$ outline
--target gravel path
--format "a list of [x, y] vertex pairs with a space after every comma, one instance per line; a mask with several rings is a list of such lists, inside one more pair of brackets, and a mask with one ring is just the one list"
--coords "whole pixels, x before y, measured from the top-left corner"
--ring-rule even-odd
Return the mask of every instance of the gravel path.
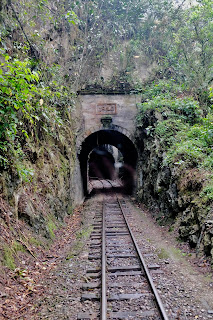
[[133, 217], [131, 220], [131, 225], [139, 245], [143, 246], [146, 245], [148, 251], [155, 253], [146, 259], [148, 263], [156, 263], [161, 266], [160, 270], [163, 270], [163, 273], [157, 273], [152, 275], [156, 286], [162, 299], [162, 300], [166, 307], [168, 315], [170, 319], [213, 319], [213, 276], [212, 272], [202, 272], [194, 261], [193, 255], [191, 252], [188, 254], [181, 251], [178, 243], [175, 239], [174, 235], [168, 233], [165, 228], [158, 225], [154, 222], [149, 212], [137, 208], [129, 203], [129, 206], [132, 210]]
[[[145, 251], [151, 254], [146, 256], [146, 261], [150, 264], [156, 263], [161, 266], [160, 271], [157, 270], [153, 271], [153, 278], [160, 295], [167, 309], [168, 315], [171, 320], [213, 319], [213, 276], [211, 271], [202, 264], [198, 265], [193, 253], [183, 253], [180, 249], [180, 245], [175, 239], [175, 235], [168, 233], [165, 228], [156, 224], [149, 212], [138, 207], [127, 200], [128, 205], [131, 210], [132, 216], [129, 220], [132, 227], [136, 238], [140, 247], [145, 246]], [[96, 210], [101, 208], [102, 195], [97, 195], [87, 201], [82, 214], [82, 227], [73, 246], [67, 254], [67, 259], [58, 265], [57, 269], [50, 274], [43, 284], [46, 288], [46, 294], [41, 300], [36, 302], [36, 315], [30, 318], [33, 320], [50, 319], [49, 320], [77, 319], [77, 313], [85, 311], [85, 302], [81, 304], [82, 284], [87, 282], [86, 271], [89, 267], [93, 267], [92, 262], [88, 261], [89, 243], [89, 236], [92, 230], [91, 227]], [[90, 310], [94, 307], [94, 303], [89, 300], [86, 304], [86, 309]]]

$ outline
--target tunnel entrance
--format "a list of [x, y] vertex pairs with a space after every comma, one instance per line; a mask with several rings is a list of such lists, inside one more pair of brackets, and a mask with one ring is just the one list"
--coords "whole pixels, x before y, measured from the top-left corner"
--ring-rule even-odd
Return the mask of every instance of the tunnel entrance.
[[124, 186], [124, 191], [129, 194], [132, 193], [135, 186], [135, 182], [136, 178], [135, 176], [137, 161], [137, 152], [135, 147], [133, 143], [127, 136], [120, 132], [115, 130], [109, 129], [104, 129], [93, 133], [86, 138], [83, 142], [81, 146], [81, 151], [79, 156], [84, 193], [86, 195], [88, 192], [88, 186], [89, 176], [92, 177], [93, 176], [100, 177], [108, 179], [112, 179], [115, 174], [114, 169], [115, 171], [115, 160], [112, 155], [109, 151], [106, 146], [113, 146], [117, 148], [119, 152], [122, 156], [122, 164], [119, 170], [119, 174]]
[[107, 179], [114, 180], [116, 177], [115, 162], [115, 158], [113, 154], [113, 148], [116, 148], [109, 145], [102, 145], [93, 149], [89, 155], [88, 164], [88, 169], [89, 179], [92, 179], [96, 177], [100, 179]]

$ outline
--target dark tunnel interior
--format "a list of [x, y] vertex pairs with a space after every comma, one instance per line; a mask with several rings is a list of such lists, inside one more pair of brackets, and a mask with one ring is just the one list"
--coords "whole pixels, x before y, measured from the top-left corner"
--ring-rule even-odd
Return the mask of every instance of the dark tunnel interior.
[[[135, 171], [138, 157], [136, 149], [132, 141], [126, 136], [118, 131], [108, 129], [104, 129], [91, 134], [83, 141], [79, 157], [84, 193], [86, 195], [88, 191], [88, 182], [89, 176], [101, 177], [106, 179], [110, 179], [114, 178], [110, 174], [109, 170], [106, 170], [106, 164], [113, 163], [114, 161], [112, 155], [108, 152], [104, 146], [109, 145], [116, 147], [122, 155], [123, 159], [123, 165], [121, 169], [121, 177], [123, 182], [124, 188], [126, 193], [131, 194], [133, 191], [135, 184]], [[94, 165], [96, 169], [99, 170], [94, 170]]]
[[93, 149], [89, 156], [89, 161], [88, 159], [89, 165], [89, 180], [90, 178], [94, 178], [96, 177], [102, 179], [108, 179], [113, 180], [115, 177], [115, 158], [114, 158], [112, 153], [107, 150], [109, 145], [103, 146], [105, 145], [97, 147]]

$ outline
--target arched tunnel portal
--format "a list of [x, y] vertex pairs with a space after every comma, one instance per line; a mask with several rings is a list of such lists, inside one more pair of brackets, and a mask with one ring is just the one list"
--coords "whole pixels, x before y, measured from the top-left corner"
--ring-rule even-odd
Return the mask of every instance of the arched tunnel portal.
[[81, 146], [81, 151], [79, 157], [82, 178], [83, 184], [84, 194], [86, 195], [88, 191], [88, 162], [90, 153], [96, 148], [103, 145], [111, 145], [115, 147], [122, 153], [123, 159], [123, 180], [125, 187], [126, 192], [131, 194], [134, 188], [135, 184], [135, 179], [136, 179], [135, 175], [137, 163], [138, 156], [137, 151], [132, 141], [127, 136], [120, 132], [115, 130], [109, 129], [104, 129], [95, 132], [89, 135], [83, 142]]

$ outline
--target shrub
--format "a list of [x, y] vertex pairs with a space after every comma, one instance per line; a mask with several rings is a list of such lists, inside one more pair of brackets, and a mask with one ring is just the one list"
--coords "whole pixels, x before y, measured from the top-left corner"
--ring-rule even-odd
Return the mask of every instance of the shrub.
[[[180, 88], [174, 82], [170, 81], [168, 83], [164, 80], [160, 80], [157, 84], [153, 82], [142, 94], [142, 102], [139, 106], [139, 113], [137, 119], [139, 127], [143, 125], [151, 113], [156, 115], [156, 122], [151, 125], [155, 128], [152, 132], [160, 139], [161, 147], [165, 152], [164, 165], [179, 166], [184, 170], [188, 168], [197, 167], [198, 169], [206, 170], [207, 177], [209, 177], [209, 171], [213, 173], [213, 108], [208, 108], [203, 111], [198, 102], [190, 97], [185, 97], [181, 98], [174, 95], [180, 96]], [[213, 196], [212, 181], [210, 180], [203, 189], [201, 196], [204, 195], [208, 199], [212, 200]], [[210, 91], [210, 99], [213, 95], [211, 89]], [[158, 116], [161, 112], [161, 117]]]

